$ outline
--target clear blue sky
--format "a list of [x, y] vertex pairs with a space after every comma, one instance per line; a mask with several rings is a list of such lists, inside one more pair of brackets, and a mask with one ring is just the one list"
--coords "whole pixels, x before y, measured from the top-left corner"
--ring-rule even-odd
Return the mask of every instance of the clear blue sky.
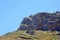
[[4, 34], [8, 32], [10, 32], [16, 30], [19, 26], [22, 20], [25, 16], [30, 16], [28, 15], [34, 14], [40, 12], [44, 12], [42, 11], [47, 12], [49, 12], [60, 11], [60, 0], [0, 0], [0, 35]]

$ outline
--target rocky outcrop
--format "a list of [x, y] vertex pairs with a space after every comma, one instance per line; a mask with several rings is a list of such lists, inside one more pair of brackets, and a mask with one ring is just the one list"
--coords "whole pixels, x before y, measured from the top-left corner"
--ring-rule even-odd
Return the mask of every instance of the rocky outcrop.
[[53, 13], [41, 12], [34, 15], [30, 15], [29, 17], [25, 17], [21, 23], [21, 24], [18, 30], [37, 30], [50, 31], [48, 30], [53, 31], [60, 31], [60, 12], [58, 11]]

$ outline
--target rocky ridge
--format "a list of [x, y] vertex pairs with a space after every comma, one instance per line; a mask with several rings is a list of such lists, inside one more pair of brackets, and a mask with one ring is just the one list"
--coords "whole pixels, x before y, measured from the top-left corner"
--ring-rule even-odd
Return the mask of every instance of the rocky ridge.
[[30, 15], [29, 17], [25, 17], [21, 23], [20, 28], [19, 26], [18, 30], [30, 30], [28, 31], [32, 30], [36, 30], [49, 31], [60, 31], [60, 12], [58, 11], [52, 13], [42, 12], [38, 13], [34, 15]]

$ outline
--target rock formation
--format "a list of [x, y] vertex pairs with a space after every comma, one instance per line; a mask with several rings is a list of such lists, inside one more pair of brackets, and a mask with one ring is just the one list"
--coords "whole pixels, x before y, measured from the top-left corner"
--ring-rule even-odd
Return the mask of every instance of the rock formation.
[[53, 13], [41, 12], [34, 15], [30, 15], [29, 17], [25, 17], [21, 23], [21, 24], [18, 30], [36, 30], [49, 31], [60, 31], [60, 12], [58, 11]]

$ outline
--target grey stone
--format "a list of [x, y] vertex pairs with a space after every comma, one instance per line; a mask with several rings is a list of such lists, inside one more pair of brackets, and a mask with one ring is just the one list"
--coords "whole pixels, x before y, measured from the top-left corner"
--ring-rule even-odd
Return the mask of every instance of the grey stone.
[[[56, 31], [60, 31], [60, 15], [59, 17], [60, 13], [58, 10], [57, 12], [51, 13], [44, 12], [38, 13], [34, 15], [28, 16], [30, 17], [25, 17], [21, 23], [22, 24], [24, 25], [20, 25], [19, 30], [27, 30], [28, 33], [32, 33], [31, 29], [32, 30], [39, 30], [48, 31], [49, 30], [54, 31], [52, 30]], [[26, 26], [27, 25], [29, 26]]]
[[26, 34], [27, 33], [33, 35], [34, 35], [34, 31], [32, 30], [27, 30]]

